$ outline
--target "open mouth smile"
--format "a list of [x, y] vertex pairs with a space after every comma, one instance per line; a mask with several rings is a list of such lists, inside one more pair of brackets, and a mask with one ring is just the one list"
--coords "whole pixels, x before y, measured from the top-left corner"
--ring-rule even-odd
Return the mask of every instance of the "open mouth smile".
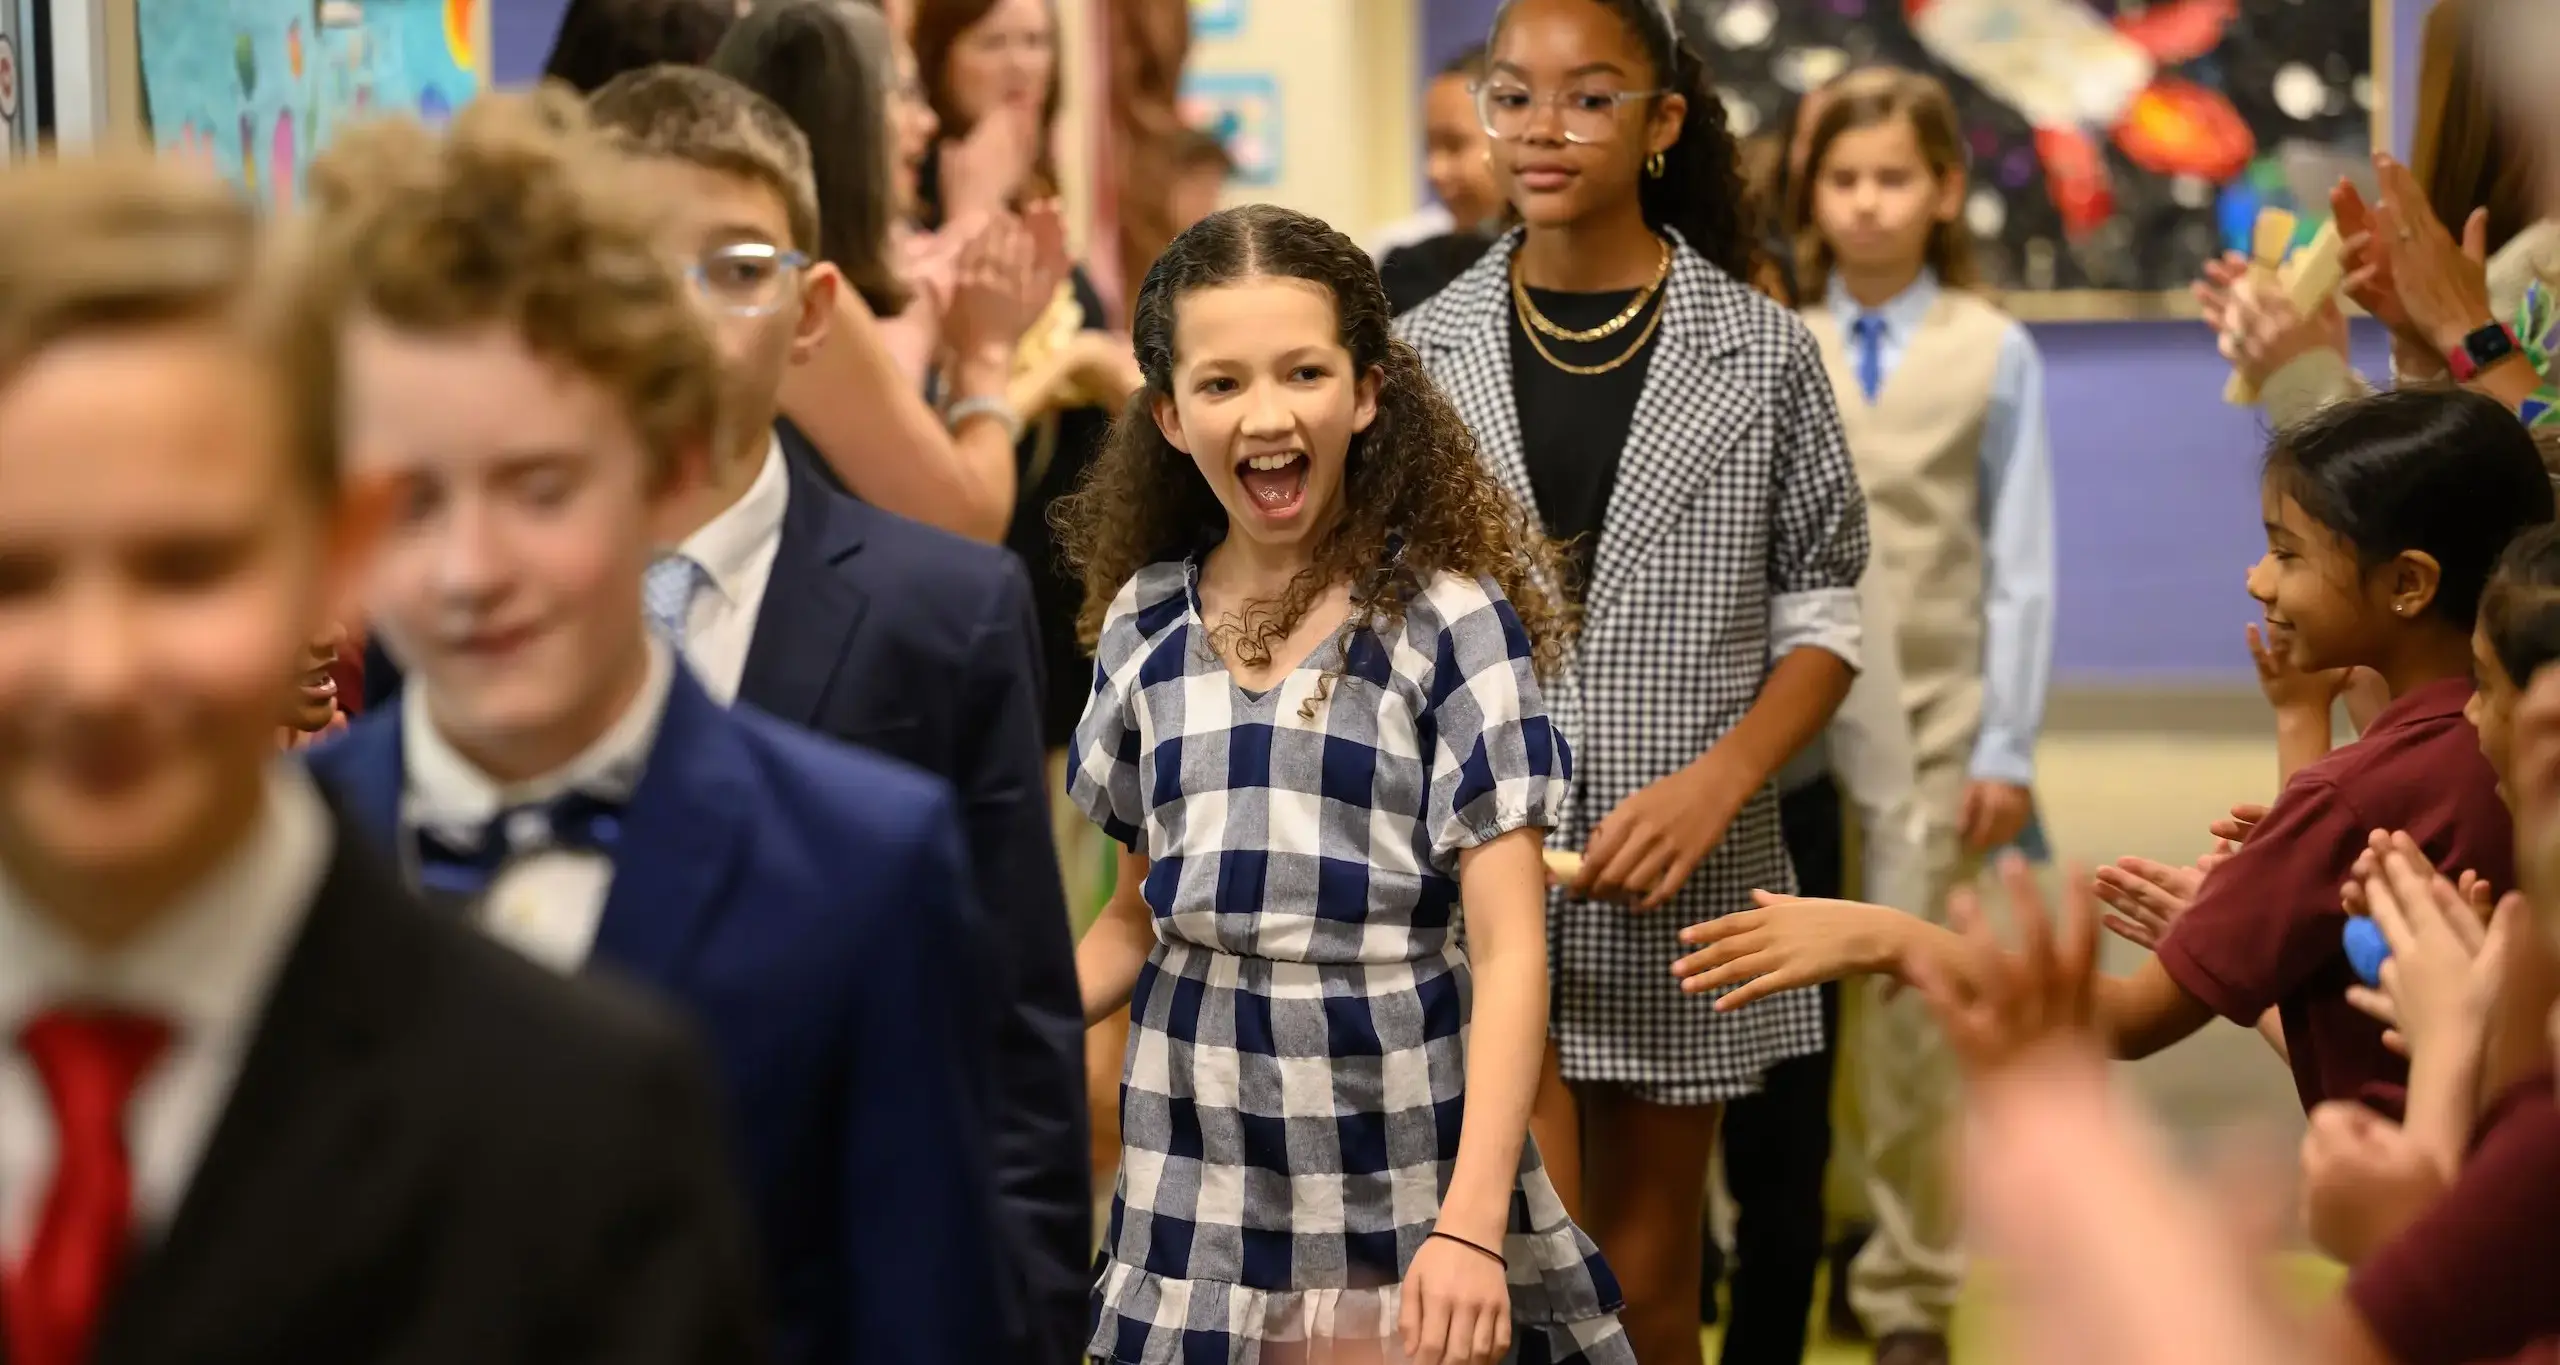
[[1296, 515], [1303, 505], [1310, 463], [1302, 451], [1285, 451], [1252, 456], [1238, 462], [1235, 471], [1249, 503], [1261, 516], [1275, 520], [1284, 520]]

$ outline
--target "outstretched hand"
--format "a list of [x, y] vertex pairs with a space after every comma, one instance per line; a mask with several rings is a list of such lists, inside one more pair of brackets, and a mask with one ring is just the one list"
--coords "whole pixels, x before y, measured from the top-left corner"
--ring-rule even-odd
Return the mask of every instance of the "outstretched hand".
[[1997, 873], [2010, 905], [2018, 940], [2015, 949], [2000, 944], [1983, 914], [1980, 899], [1970, 887], [1961, 887], [1950, 897], [1950, 913], [1972, 950], [1957, 969], [1936, 958], [1911, 964], [1910, 970], [1967, 1072], [1977, 1077], [2004, 1069], [2025, 1055], [2049, 1044], [2092, 1045], [2098, 919], [2092, 879], [2076, 867], [2065, 877], [2066, 899], [2058, 925], [2028, 863], [2015, 855], [2001, 859]]

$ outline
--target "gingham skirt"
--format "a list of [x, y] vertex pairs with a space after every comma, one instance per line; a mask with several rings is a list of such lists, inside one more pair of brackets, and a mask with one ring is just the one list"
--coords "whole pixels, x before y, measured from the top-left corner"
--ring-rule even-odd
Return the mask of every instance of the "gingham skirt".
[[[1289, 1345], [1292, 1359], [1324, 1360], [1332, 1342], [1393, 1356], [1402, 1274], [1432, 1229], [1454, 1162], [1463, 1107], [1468, 978], [1462, 953], [1391, 964], [1318, 964], [1243, 957], [1185, 944], [1159, 944], [1137, 984], [1122, 1092], [1123, 1161], [1093, 1300], [1089, 1353], [1117, 1365], [1257, 1365], [1265, 1344]], [[1622, 1295], [1596, 1247], [1568, 1218], [1532, 1144], [1524, 1146], [1504, 1247], [1514, 1311], [1516, 1361], [1632, 1365], [1616, 1316]]]

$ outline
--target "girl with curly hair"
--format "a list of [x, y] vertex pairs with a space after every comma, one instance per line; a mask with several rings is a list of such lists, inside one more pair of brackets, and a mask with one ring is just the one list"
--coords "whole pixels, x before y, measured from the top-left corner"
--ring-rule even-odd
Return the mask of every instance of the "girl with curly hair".
[[[1583, 764], [1554, 837], [1583, 858], [1550, 915], [1557, 1083], [1542, 1088], [1536, 1131], [1566, 1195], [1626, 1283], [1628, 1333], [1645, 1365], [1697, 1365], [1703, 1188], [1723, 1103], [1757, 1091], [1774, 1063], [1820, 1051], [1825, 1033], [1819, 997], [1807, 990], [1720, 1015], [1670, 980], [1679, 927], [1748, 908], [1751, 890], [1792, 882], [1772, 775], [1821, 731], [1849, 688], [1860, 636], [1857, 584], [1867, 556], [1866, 515], [1825, 367], [1803, 323], [1750, 285], [1758, 256], [1723, 103], [1666, 0], [1508, 0], [1496, 17], [1477, 107], [1491, 141], [1495, 176], [1521, 222], [1466, 274], [1397, 324], [1473, 431], [1492, 470], [1570, 550], [1582, 627], [1552, 690], [1556, 715]], [[1577, 1161], [1576, 1137], [1606, 1160]]]
[[1086, 483], [1059, 511], [1063, 543], [1087, 590], [1080, 629], [1095, 652], [1094, 693], [1071, 746], [1070, 796], [1125, 849], [1114, 898], [1079, 948], [1078, 965], [1089, 1023], [1135, 1000], [1121, 1096], [1123, 1153], [1088, 1349], [1107, 1362], [1407, 1359], [1428, 1362], [1631, 1362], [1613, 1277], [1564, 1210], [1526, 1134], [1547, 1015], [1542, 842], [1568, 792], [1570, 755], [1539, 691], [1568, 628], [1549, 548], [1478, 461], [1467, 429], [1389, 329], [1387, 299], [1368, 256], [1325, 223], [1267, 205], [1216, 213], [1178, 238], [1150, 270], [1135, 304], [1135, 353], [1145, 377]]

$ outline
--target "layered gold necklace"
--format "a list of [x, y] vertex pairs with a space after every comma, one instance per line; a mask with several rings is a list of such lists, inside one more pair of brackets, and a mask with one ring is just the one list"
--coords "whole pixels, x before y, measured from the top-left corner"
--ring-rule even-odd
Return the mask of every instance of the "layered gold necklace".
[[1605, 340], [1623, 331], [1643, 313], [1667, 280], [1672, 262], [1672, 248], [1664, 238], [1656, 272], [1618, 315], [1595, 327], [1582, 330], [1565, 329], [1542, 314], [1532, 300], [1522, 274], [1520, 260], [1516, 251], [1510, 263], [1510, 280], [1515, 310], [1533, 348], [1546, 363], [1563, 372], [1583, 376], [1605, 374], [1626, 364], [1644, 349], [1660, 326], [1663, 311], [1656, 308], [1627, 349], [1612, 359], [1593, 365], [1579, 365], [1563, 361], [1550, 350], [1541, 335], [1570, 343], [1583, 344]]

